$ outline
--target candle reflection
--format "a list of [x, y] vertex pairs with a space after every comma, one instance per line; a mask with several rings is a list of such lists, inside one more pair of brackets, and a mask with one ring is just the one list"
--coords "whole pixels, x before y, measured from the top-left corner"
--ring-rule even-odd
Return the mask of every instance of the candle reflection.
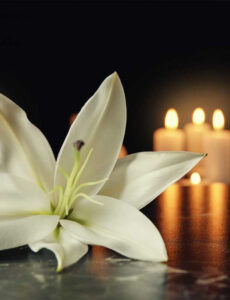
[[188, 235], [189, 239], [197, 241], [201, 241], [206, 238], [207, 235], [206, 230], [208, 230], [206, 223], [207, 211], [208, 207], [206, 203], [206, 199], [205, 194], [206, 190], [205, 186], [201, 185], [202, 184], [198, 184], [189, 187], [187, 196], [188, 198], [187, 204], [188, 208], [188, 214], [187, 212], [188, 220]]
[[183, 233], [181, 232], [185, 229], [184, 226], [182, 217], [183, 205], [183, 188], [178, 184], [173, 184], [163, 193], [160, 195], [158, 203], [161, 205], [157, 207], [156, 215], [161, 218], [155, 223], [157, 227], [162, 235], [165, 242], [168, 253], [169, 259], [169, 266], [178, 267], [183, 259], [182, 247], [177, 247], [181, 240]]
[[223, 239], [223, 236], [226, 236], [226, 232], [227, 228], [226, 224], [228, 219], [228, 188], [225, 184], [219, 183], [214, 183], [210, 185], [209, 190], [209, 205], [210, 213], [214, 216], [209, 220], [211, 220], [211, 224], [209, 234], [210, 234], [210, 238], [215, 239], [216, 235], [219, 238]]
[[165, 221], [168, 223], [166, 224], [161, 223], [161, 228], [159, 228], [162, 233], [163, 234], [167, 236], [167, 240], [174, 240], [178, 239], [179, 231], [179, 216], [181, 211], [182, 197], [182, 191], [181, 187], [177, 184], [172, 184], [160, 197], [160, 213]]
[[[195, 179], [197, 180], [196, 183], [198, 184], [193, 183], [193, 185], [188, 188], [188, 202], [189, 212], [189, 216], [193, 217], [198, 215], [204, 213], [205, 203], [205, 194], [204, 196], [205, 189], [204, 191], [205, 187], [202, 185], [197, 183], [198, 179], [198, 178]], [[197, 174], [199, 173], [194, 173], [191, 175]]]
[[[165, 241], [169, 257], [169, 266], [177, 267], [181, 267], [191, 263], [193, 268], [197, 270], [208, 265], [218, 267], [220, 270], [225, 271], [225, 262], [227, 258], [229, 227], [229, 220], [228, 216], [230, 207], [229, 200], [229, 189], [228, 185], [218, 183], [214, 183], [209, 186], [205, 186], [201, 184], [193, 185], [186, 187], [175, 184], [169, 187], [159, 198], [157, 203], [155, 216], [157, 216], [154, 221]], [[197, 256], [200, 259], [197, 261]], [[198, 262], [195, 265], [194, 261]]]
[[97, 277], [99, 279], [104, 280], [107, 276], [109, 271], [107, 262], [106, 261], [106, 257], [108, 257], [111, 255], [111, 251], [101, 246], [92, 246], [92, 253], [91, 251], [92, 256], [92, 260], [89, 266], [89, 272], [93, 275]]

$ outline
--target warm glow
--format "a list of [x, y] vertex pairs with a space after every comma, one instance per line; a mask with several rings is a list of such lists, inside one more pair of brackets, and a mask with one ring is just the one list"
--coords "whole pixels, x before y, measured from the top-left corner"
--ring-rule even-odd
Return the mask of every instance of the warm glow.
[[[206, 207], [208, 208], [207, 212], [212, 217], [208, 218], [207, 227], [206, 231], [208, 240], [212, 240], [214, 236], [217, 237], [216, 242], [221, 244], [221, 252], [219, 247], [207, 247], [207, 251], [205, 255], [209, 261], [215, 261], [216, 265], [222, 266], [223, 262], [226, 258], [226, 253], [228, 253], [228, 243], [222, 243], [225, 239], [227, 240], [229, 233], [229, 189], [228, 185], [221, 183], [213, 183], [209, 185], [208, 190], [205, 197], [208, 205]], [[223, 272], [225, 273], [227, 267], [224, 263], [223, 268]]]
[[[158, 203], [157, 210], [157, 216], [164, 222], [160, 222], [156, 225], [158, 225], [160, 231], [163, 235], [166, 240], [180, 240], [181, 229], [181, 219], [180, 217], [182, 213], [183, 197], [184, 197], [183, 192], [183, 188], [178, 184], [173, 184], [167, 188], [160, 196]], [[179, 261], [181, 258], [177, 256], [179, 252], [174, 254], [174, 262], [176, 257]]]
[[196, 185], [200, 183], [201, 182], [201, 178], [199, 174], [200, 173], [195, 172], [193, 173], [192, 173], [190, 177], [190, 181], [192, 185]]
[[179, 121], [178, 119], [178, 115], [175, 109], [172, 108], [168, 110], [165, 117], [165, 127], [169, 129], [174, 129], [178, 128]]
[[69, 125], [73, 125], [72, 124], [75, 120], [77, 116], [77, 113], [74, 113], [70, 116], [69, 121]]
[[128, 153], [126, 148], [123, 144], [122, 146], [118, 157], [119, 159], [124, 157], [128, 155]]
[[219, 130], [223, 129], [225, 125], [225, 121], [223, 113], [220, 109], [216, 109], [213, 114], [213, 127], [215, 130]]
[[193, 113], [192, 120], [194, 124], [199, 125], [203, 124], [205, 120], [205, 113], [203, 109], [201, 108], [196, 108]]

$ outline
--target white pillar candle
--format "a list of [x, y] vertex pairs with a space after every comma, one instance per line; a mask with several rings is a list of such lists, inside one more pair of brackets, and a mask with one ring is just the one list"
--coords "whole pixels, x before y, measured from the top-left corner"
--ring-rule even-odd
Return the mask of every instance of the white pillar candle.
[[[203, 109], [201, 108], [196, 108], [193, 113], [192, 118], [192, 123], [186, 124], [184, 127], [186, 139], [186, 150], [188, 151], [202, 153], [204, 152], [204, 147], [203, 142], [205, 134], [210, 130], [210, 125], [206, 123], [205, 122], [205, 113]], [[197, 171], [202, 176], [204, 173], [204, 160], [202, 160], [198, 165], [189, 172], [191, 173]]]
[[209, 180], [215, 182], [221, 182], [230, 183], [230, 130], [224, 130], [224, 126], [225, 122], [223, 112], [220, 110], [215, 110], [213, 116], [213, 126], [214, 130], [208, 132], [204, 137], [204, 151], [208, 153], [208, 157], [206, 158], [205, 165], [205, 177]]
[[189, 151], [201, 153], [203, 152], [203, 138], [206, 133], [206, 132], [210, 130], [210, 125], [206, 123], [205, 122], [205, 113], [203, 109], [202, 108], [198, 108], [194, 110], [192, 118], [192, 123], [186, 124], [184, 127], [185, 132], [186, 136], [186, 150]]
[[177, 113], [175, 109], [169, 109], [166, 115], [165, 120], [165, 128], [161, 128], [157, 130], [153, 133], [153, 149], [157, 151], [180, 151], [184, 150], [184, 145], [185, 141], [184, 132], [180, 129], [178, 129], [179, 121], [179, 119]]

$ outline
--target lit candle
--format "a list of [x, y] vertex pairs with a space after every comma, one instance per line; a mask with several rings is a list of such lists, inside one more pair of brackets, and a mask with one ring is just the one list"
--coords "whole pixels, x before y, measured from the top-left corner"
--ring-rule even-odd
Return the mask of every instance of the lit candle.
[[223, 112], [218, 109], [213, 112], [213, 131], [209, 131], [204, 137], [204, 151], [208, 153], [208, 156], [205, 162], [205, 177], [209, 180], [215, 182], [223, 182], [230, 183], [230, 131], [224, 129], [225, 122]]
[[190, 176], [188, 177], [190, 178], [183, 178], [177, 182], [182, 186], [184, 186], [188, 187], [200, 185], [200, 186], [202, 185], [203, 186], [207, 185], [207, 181], [203, 179], [201, 179], [201, 177], [199, 173], [197, 172], [192, 172]]
[[192, 123], [186, 124], [184, 128], [186, 135], [186, 150], [189, 151], [201, 153], [203, 152], [203, 138], [205, 134], [209, 129], [210, 131], [210, 125], [206, 123], [205, 122], [205, 113], [203, 109], [201, 108], [196, 108], [193, 113], [192, 119]]
[[197, 185], [201, 183], [201, 178], [199, 173], [197, 172], [193, 172], [190, 177], [190, 183], [193, 185]]
[[169, 109], [167, 112], [165, 119], [165, 128], [161, 128], [155, 131], [153, 135], [154, 149], [154, 150], [159, 151], [179, 151], [184, 150], [184, 144], [185, 140], [184, 133], [181, 129], [178, 129], [179, 121], [179, 119], [177, 113], [175, 109]]
[[[192, 118], [192, 123], [186, 124], [184, 128], [186, 137], [186, 150], [188, 151], [202, 153], [204, 152], [204, 147], [203, 142], [204, 136], [210, 129], [210, 125], [206, 123], [205, 122], [205, 113], [203, 109], [201, 108], [196, 108], [193, 113]], [[202, 160], [191, 172], [198, 171], [202, 176], [204, 172], [204, 161]]]

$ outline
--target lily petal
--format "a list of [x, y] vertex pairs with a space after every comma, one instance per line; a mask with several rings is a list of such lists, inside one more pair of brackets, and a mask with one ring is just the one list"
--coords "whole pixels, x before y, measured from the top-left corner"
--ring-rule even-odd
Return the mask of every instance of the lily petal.
[[[55, 176], [55, 185], [64, 185], [65, 179], [62, 174], [58, 171], [58, 164], [68, 173], [71, 171], [74, 161], [73, 143], [78, 140], [82, 140], [85, 142], [85, 146], [81, 150], [81, 155], [80, 166], [81, 166], [90, 150], [93, 149], [93, 153], [88, 162], [88, 164], [80, 179], [79, 184], [86, 182], [102, 180], [108, 177], [112, 170], [116, 162], [122, 143], [124, 135], [126, 122], [126, 108], [125, 97], [122, 85], [117, 74], [115, 73], [106, 78], [97, 91], [84, 106], [78, 115], [78, 116], [72, 125], [59, 153], [57, 161], [57, 166]], [[84, 192], [90, 195], [95, 194], [101, 187], [103, 183], [96, 185], [92, 185], [85, 188]]]
[[35, 216], [19, 217], [0, 217], [0, 250], [8, 249], [28, 244], [42, 239], [53, 231], [57, 225], [59, 217], [54, 215], [50, 216], [40, 215]]
[[40, 249], [45, 248], [53, 252], [55, 255], [57, 259], [58, 264], [57, 269], [57, 271], [61, 271], [62, 269], [71, 265], [81, 259], [88, 251], [88, 246], [82, 243], [74, 237], [66, 230], [63, 228], [59, 228], [59, 232], [57, 237], [55, 237], [53, 233], [43, 240], [29, 245], [31, 249], [35, 252], [38, 252]]
[[46, 194], [34, 183], [19, 177], [6, 173], [0, 173], [0, 218], [5, 216], [10, 217], [16, 217], [37, 214], [50, 214], [50, 203], [48, 198]]
[[61, 220], [60, 222], [62, 226], [76, 236], [80, 241], [93, 245], [99, 245], [104, 246], [130, 258], [152, 261], [167, 261], [167, 256], [165, 246], [161, 236], [159, 232], [149, 219], [144, 216], [141, 212], [129, 204], [119, 200], [103, 196], [95, 196], [94, 200], [101, 202], [103, 206], [96, 205], [92, 203], [88, 202], [83, 199], [77, 203], [73, 215], [71, 215], [76, 222], [68, 220]]
[[37, 183], [45, 188], [50, 190], [53, 185], [53, 181], [55, 161], [52, 151], [48, 142], [40, 130], [29, 121], [24, 111], [17, 105], [5, 96], [1, 94], [0, 95], [0, 168], [2, 172], [10, 173]]
[[109, 179], [105, 184], [99, 194], [108, 196], [125, 201], [139, 209], [143, 208], [165, 190], [170, 185], [178, 180], [196, 165], [206, 154], [201, 154], [189, 152], [160, 152], [144, 152], [130, 155], [118, 161]]

